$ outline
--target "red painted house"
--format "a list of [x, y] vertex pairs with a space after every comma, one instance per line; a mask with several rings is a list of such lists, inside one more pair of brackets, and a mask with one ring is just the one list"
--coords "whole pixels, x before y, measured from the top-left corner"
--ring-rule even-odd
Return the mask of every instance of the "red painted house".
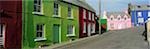
[[2, 48], [7, 49], [21, 49], [21, 45], [22, 31], [22, 1], [21, 0], [13, 1], [0, 0], [0, 49], [4, 49]]
[[95, 10], [89, 6], [86, 2], [82, 1], [80, 1], [79, 14], [79, 28], [80, 26], [79, 31], [80, 32], [79, 37], [81, 38], [89, 36], [96, 34], [96, 30], [95, 32], [96, 28], [96, 21], [95, 16], [96, 18]]

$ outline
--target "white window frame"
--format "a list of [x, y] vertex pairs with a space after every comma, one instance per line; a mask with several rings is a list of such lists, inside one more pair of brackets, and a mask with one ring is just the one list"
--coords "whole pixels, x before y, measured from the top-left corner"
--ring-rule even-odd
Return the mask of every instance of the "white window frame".
[[83, 33], [86, 33], [86, 27], [87, 29], [86, 25], [86, 22], [84, 22], [83, 25], [84, 25], [83, 28]]
[[[75, 36], [75, 27], [72, 25], [68, 25], [67, 29], [67, 36]], [[72, 32], [71, 34], [68, 34], [69, 31], [71, 27], [72, 29], [71, 28]]]
[[[74, 18], [73, 15], [73, 11], [72, 7], [74, 7], [72, 5], [68, 4], [68, 19], [73, 19]], [[69, 10], [70, 8], [70, 12]]]
[[[2, 45], [4, 45], [5, 42], [5, 32], [6, 32], [6, 26], [4, 24], [0, 24], [0, 32], [2, 32]], [[3, 28], [1, 28], [1, 26], [3, 26]], [[2, 30], [1, 29], [2, 29]]]
[[95, 24], [93, 22], [92, 27], [92, 33], [95, 33]]
[[[54, 8], [53, 18], [54, 17], [61, 17], [61, 7], [57, 1], [54, 1], [53, 7], [54, 5], [53, 9]], [[54, 7], [57, 6], [58, 6], [58, 8]], [[55, 11], [56, 12], [58, 13], [56, 15]], [[57, 9], [59, 11], [56, 11]]]
[[[37, 41], [46, 40], [45, 35], [45, 25], [43, 24], [37, 24], [36, 27], [36, 39], [33, 41]], [[37, 33], [40, 32], [42, 32], [42, 37], [37, 37]], [[37, 30], [37, 26], [39, 25], [39, 29], [40, 29], [40, 25], [42, 28], [42, 30]]]
[[148, 17], [150, 17], [150, 11], [148, 11]]
[[83, 9], [83, 18], [86, 19], [86, 11], [87, 10]]
[[[43, 7], [42, 0], [37, 0], [37, 3], [36, 5], [34, 2], [34, 6], [36, 6], [37, 10], [36, 8], [37, 11], [31, 12], [34, 14], [43, 15]], [[38, 9], [37, 7], [40, 6], [40, 12], [38, 12], [37, 8]], [[41, 5], [38, 5], [39, 3], [38, 1], [41, 1], [40, 4]], [[35, 1], [36, 0], [34, 0], [34, 1]]]
[[137, 12], [137, 16], [140, 17], [142, 17], [142, 12]]
[[88, 26], [88, 36], [91, 36], [91, 23], [89, 23]]
[[95, 17], [93, 12], [92, 15], [92, 19], [94, 22]]
[[138, 18], [138, 23], [144, 23], [144, 18]]
[[91, 20], [91, 12], [89, 12], [89, 16], [88, 14], [89, 17], [89, 20]]

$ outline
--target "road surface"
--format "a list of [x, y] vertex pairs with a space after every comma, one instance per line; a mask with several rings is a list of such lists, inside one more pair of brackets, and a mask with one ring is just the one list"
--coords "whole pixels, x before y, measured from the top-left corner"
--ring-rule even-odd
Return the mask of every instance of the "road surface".
[[98, 36], [98, 37], [88, 41], [78, 44], [72, 45], [68, 45], [63, 47], [55, 48], [56, 49], [148, 49], [148, 45], [146, 41], [144, 41], [144, 36], [143, 38], [142, 34], [144, 30], [144, 27], [134, 27], [136, 28], [123, 29], [125, 30], [111, 31], [107, 32], [102, 35]]

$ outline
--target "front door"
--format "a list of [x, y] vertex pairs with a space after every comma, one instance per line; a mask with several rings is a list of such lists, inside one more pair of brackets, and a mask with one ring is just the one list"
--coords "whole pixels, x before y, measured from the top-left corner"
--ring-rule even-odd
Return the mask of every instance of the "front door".
[[53, 27], [53, 42], [54, 44], [59, 43], [59, 36], [60, 38], [59, 34], [60, 30], [60, 25], [58, 24], [54, 24]]
[[4, 25], [0, 24], [0, 46], [1, 48], [4, 44], [4, 28], [5, 30]]

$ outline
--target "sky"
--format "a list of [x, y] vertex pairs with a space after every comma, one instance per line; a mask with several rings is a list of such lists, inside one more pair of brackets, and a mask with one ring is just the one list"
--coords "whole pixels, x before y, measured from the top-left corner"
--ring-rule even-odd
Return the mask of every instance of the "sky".
[[[115, 12], [119, 11], [123, 11], [127, 10], [128, 6], [128, 3], [137, 4], [150, 4], [150, 0], [101, 0], [101, 12], [106, 11], [110, 12], [114, 11]], [[96, 10], [96, 13], [99, 13], [99, 7], [98, 3], [99, 5], [99, 0], [86, 0], [86, 2]]]

